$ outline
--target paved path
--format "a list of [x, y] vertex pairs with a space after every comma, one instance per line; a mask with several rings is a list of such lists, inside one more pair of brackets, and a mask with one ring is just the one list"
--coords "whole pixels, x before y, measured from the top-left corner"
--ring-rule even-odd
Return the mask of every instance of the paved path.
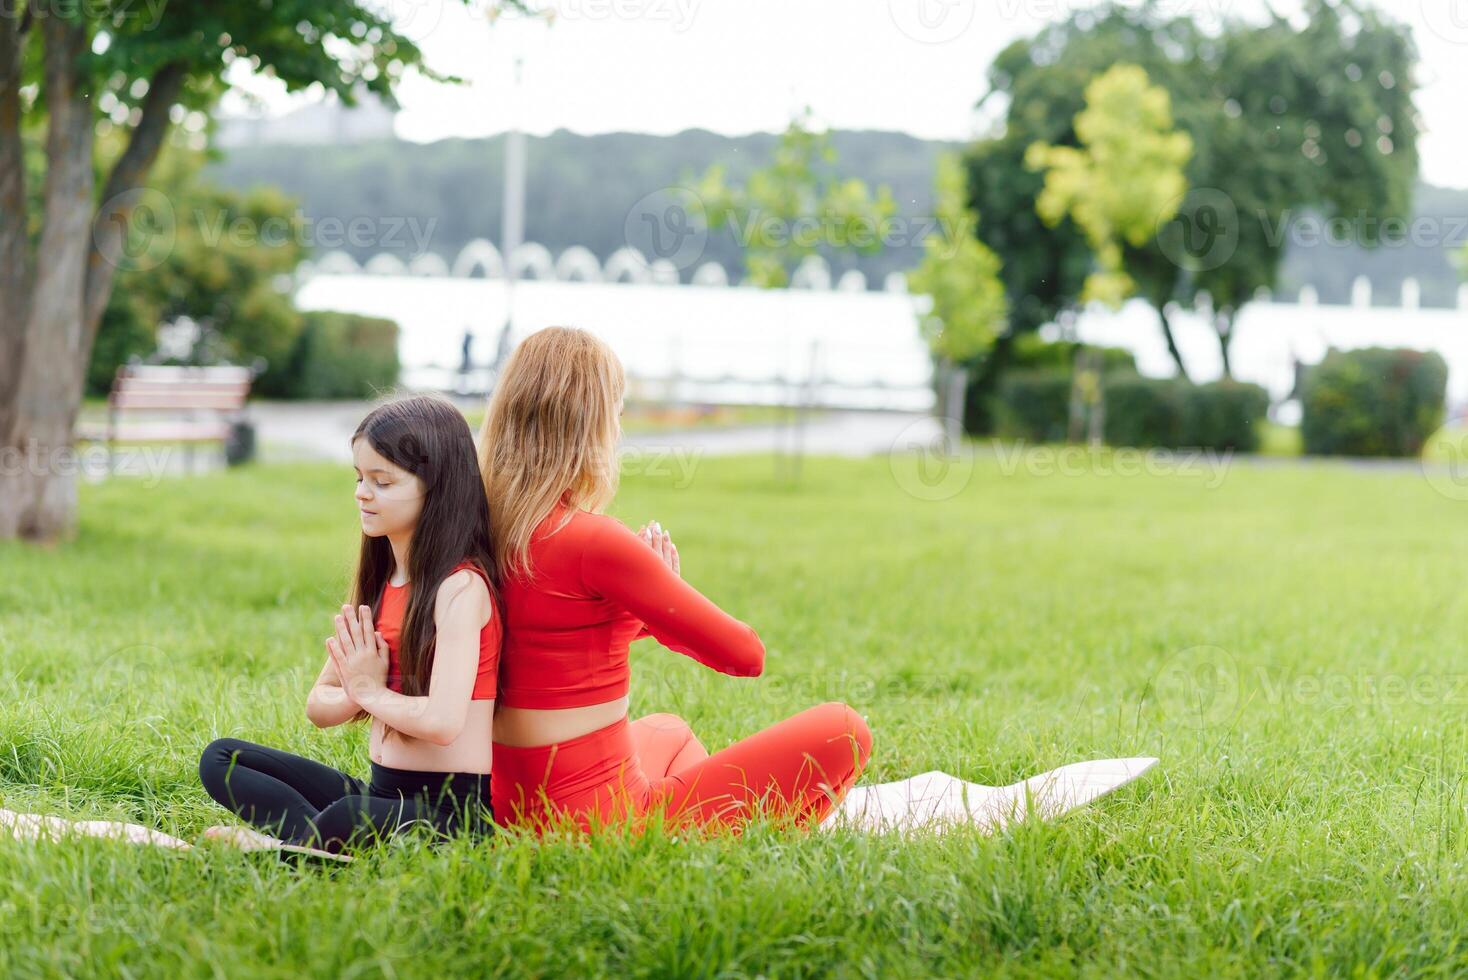
[[[310, 459], [350, 461], [349, 439], [370, 406], [367, 402], [261, 402], [251, 403], [262, 458], [271, 461]], [[888, 453], [894, 445], [917, 439], [928, 443], [939, 436], [940, 428], [931, 417], [921, 414], [890, 412], [846, 412], [828, 411], [808, 417], [801, 438], [805, 452], [817, 455], [861, 456]], [[771, 452], [778, 448], [793, 449], [797, 435], [789, 424], [727, 427], [702, 427], [625, 435], [624, 446], [639, 449], [673, 448], [708, 455]]]

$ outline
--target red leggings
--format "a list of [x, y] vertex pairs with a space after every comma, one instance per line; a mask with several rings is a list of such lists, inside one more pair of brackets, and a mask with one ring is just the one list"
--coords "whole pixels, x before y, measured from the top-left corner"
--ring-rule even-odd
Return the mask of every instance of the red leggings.
[[672, 714], [652, 714], [629, 723], [626, 719], [579, 737], [547, 746], [524, 748], [495, 743], [491, 787], [495, 819], [502, 824], [543, 829], [567, 817], [585, 829], [661, 811], [671, 824], [722, 825], [736, 827], [760, 812], [804, 826], [819, 822], [856, 781], [870, 756], [872, 736], [864, 720], [845, 704], [831, 702], [812, 707], [709, 756], [684, 720]]

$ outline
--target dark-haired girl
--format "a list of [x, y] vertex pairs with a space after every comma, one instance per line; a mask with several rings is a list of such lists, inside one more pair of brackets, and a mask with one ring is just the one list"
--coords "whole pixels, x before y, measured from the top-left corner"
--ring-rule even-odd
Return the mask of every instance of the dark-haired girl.
[[233, 738], [217, 739], [206, 748], [200, 762], [200, 778], [211, 797], [278, 841], [241, 828], [215, 828], [209, 835], [247, 847], [302, 846], [338, 853], [368, 839], [389, 836], [419, 822], [440, 833], [489, 831], [492, 727], [501, 637], [487, 507], [472, 437], [465, 419], [451, 404], [437, 397], [415, 396], [382, 404], [365, 418], [351, 439], [362, 540], [351, 604], [342, 606], [326, 644], [327, 658], [307, 699], [306, 716], [320, 728], [371, 718], [371, 778], [365, 781], [310, 759]]

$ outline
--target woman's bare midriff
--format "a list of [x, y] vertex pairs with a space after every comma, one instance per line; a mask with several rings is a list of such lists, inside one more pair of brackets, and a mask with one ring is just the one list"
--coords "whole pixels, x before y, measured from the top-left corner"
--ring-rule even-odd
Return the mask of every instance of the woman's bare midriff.
[[627, 716], [630, 698], [624, 696], [614, 700], [595, 705], [561, 709], [539, 709], [499, 706], [493, 720], [493, 737], [495, 742], [514, 747], [538, 747], [566, 741], [611, 725]]
[[469, 703], [464, 729], [455, 741], [447, 745], [439, 745], [398, 732], [390, 738], [385, 738], [385, 725], [373, 718], [370, 742], [370, 758], [379, 765], [413, 771], [487, 774], [491, 771], [492, 753], [491, 741], [494, 724], [494, 702], [489, 700], [474, 700]]

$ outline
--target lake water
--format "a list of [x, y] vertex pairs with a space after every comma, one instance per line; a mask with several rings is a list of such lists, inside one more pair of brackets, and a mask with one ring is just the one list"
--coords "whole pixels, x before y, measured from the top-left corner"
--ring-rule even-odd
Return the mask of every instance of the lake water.
[[[914, 297], [902, 293], [786, 290], [527, 280], [514, 286], [515, 339], [553, 323], [582, 326], [605, 338], [622, 357], [634, 389], [649, 397], [693, 401], [769, 403], [792, 400], [815, 373], [815, 401], [838, 407], [922, 410], [932, 407], [931, 359], [918, 330]], [[332, 309], [395, 319], [401, 328], [400, 353], [407, 385], [448, 389], [482, 387], [488, 372], [459, 376], [465, 332], [472, 337], [471, 360], [482, 367], [493, 360], [509, 308], [503, 280], [356, 275], [316, 275], [301, 286], [296, 299], [302, 309]], [[1264, 385], [1278, 402], [1291, 391], [1294, 359], [1314, 364], [1329, 347], [1400, 346], [1439, 351], [1449, 363], [1449, 403], [1458, 408], [1468, 403], [1468, 315], [1465, 311], [1305, 305], [1255, 302], [1240, 315], [1231, 351], [1235, 377]], [[1172, 374], [1172, 365], [1152, 308], [1134, 300], [1119, 311], [1089, 310], [1075, 321], [1079, 339], [1129, 348], [1146, 375]], [[1210, 325], [1202, 317], [1180, 313], [1173, 319], [1178, 342], [1194, 380], [1210, 380], [1222, 373], [1218, 345]]]

